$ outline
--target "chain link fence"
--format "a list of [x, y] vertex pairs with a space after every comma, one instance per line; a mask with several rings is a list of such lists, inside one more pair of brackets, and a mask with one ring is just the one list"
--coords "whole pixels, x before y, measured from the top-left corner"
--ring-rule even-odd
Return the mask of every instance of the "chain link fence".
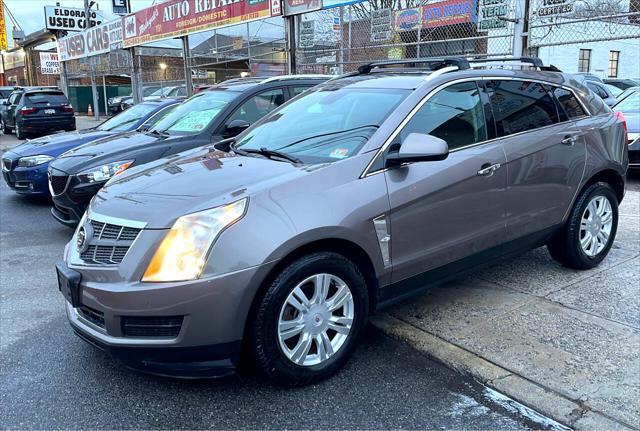
[[512, 55], [516, 0], [445, 0], [437, 1], [415, 0], [368, 0], [362, 2], [304, 14], [297, 17], [296, 54], [296, 70], [300, 73], [344, 73], [355, 69], [358, 65], [373, 61], [448, 56], [486, 57]]
[[640, 0], [577, 0], [573, 1], [565, 0], [532, 0], [530, 11], [530, 26], [529, 47], [539, 47], [627, 39], [640, 39]]

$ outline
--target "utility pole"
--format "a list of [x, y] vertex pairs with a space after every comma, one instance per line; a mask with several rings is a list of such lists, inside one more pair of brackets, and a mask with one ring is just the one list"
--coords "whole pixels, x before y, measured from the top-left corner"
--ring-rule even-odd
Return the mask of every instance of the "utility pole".
[[516, 16], [516, 19], [514, 27], [513, 46], [513, 55], [516, 57], [527, 56], [528, 50], [528, 41], [530, 4], [530, 0], [516, 0], [516, 4], [517, 6], [516, 11], [520, 13], [520, 16]]
[[[98, 97], [98, 93], [96, 81], [96, 76], [95, 65], [93, 62], [91, 57], [88, 57], [88, 60], [90, 68], [90, 76], [91, 82], [94, 113], [94, 119], [98, 122], [100, 119]], [[92, 1], [90, 5], [90, 0], [84, 0], [85, 22], [85, 27], [84, 31], [86, 31], [93, 25], [90, 18]]]
[[193, 84], [191, 72], [190, 55], [190, 48], [189, 44], [188, 35], [182, 36], [182, 45], [184, 61], [184, 68], [185, 82], [187, 94], [187, 98], [193, 95]]
[[287, 74], [296, 74], [296, 25], [295, 21], [297, 16], [284, 16], [285, 24], [285, 39], [287, 59]]

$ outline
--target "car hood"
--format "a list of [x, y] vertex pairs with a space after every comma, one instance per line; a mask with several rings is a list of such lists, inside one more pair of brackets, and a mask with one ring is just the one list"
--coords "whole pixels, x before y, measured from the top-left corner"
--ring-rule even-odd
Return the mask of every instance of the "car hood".
[[28, 140], [22, 144], [11, 149], [12, 152], [20, 156], [25, 156], [45, 154], [57, 157], [63, 153], [74, 148], [102, 138], [113, 136], [117, 132], [93, 130], [85, 130], [76, 132], [70, 132], [55, 134], [32, 140]]
[[276, 161], [258, 157], [245, 157], [219, 151], [212, 148], [199, 148], [128, 170], [109, 183], [96, 195], [91, 205], [91, 210], [103, 215], [146, 222], [148, 228], [170, 228], [177, 218], [183, 215], [211, 208], [238, 200], [264, 189], [286, 181], [293, 181], [306, 173], [308, 166], [297, 166], [287, 162]]
[[119, 161], [121, 157], [125, 157], [130, 154], [139, 151], [161, 144], [167, 143], [173, 139], [180, 139], [180, 137], [168, 138], [133, 131], [117, 134], [93, 141], [92, 142], [67, 152], [61, 157], [55, 160], [51, 163], [51, 167], [69, 174], [74, 174], [82, 169], [99, 164], [103, 161], [108, 162]]

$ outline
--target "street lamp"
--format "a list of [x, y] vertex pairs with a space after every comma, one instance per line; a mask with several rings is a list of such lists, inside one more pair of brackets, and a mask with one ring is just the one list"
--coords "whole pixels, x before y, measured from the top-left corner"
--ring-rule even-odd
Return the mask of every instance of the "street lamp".
[[161, 82], [161, 96], [164, 95], [163, 86], [165, 80], [166, 82], [166, 77], [167, 71], [166, 73], [167, 68], [167, 64], [165, 62], [161, 62], [159, 65], [160, 69], [164, 72], [164, 77], [162, 81]]

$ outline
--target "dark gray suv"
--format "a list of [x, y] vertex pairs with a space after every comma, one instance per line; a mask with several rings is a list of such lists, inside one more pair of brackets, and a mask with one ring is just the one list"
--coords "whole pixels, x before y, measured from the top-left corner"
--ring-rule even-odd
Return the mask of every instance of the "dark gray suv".
[[483, 264], [546, 244], [553, 258], [567, 266], [584, 270], [600, 264], [614, 242], [628, 161], [624, 123], [596, 95], [573, 78], [534, 59], [515, 59], [516, 70], [490, 68], [492, 63], [448, 58], [413, 61], [415, 67], [393, 67], [385, 63], [361, 66], [359, 72], [333, 79], [293, 99], [235, 138], [135, 167], [109, 181], [93, 200], [56, 270], [71, 326], [81, 338], [115, 355], [128, 365], [151, 373], [192, 377], [219, 376], [232, 372], [242, 351], [251, 355], [260, 369], [275, 381], [291, 385], [311, 383], [335, 373], [349, 358], [371, 312]]

